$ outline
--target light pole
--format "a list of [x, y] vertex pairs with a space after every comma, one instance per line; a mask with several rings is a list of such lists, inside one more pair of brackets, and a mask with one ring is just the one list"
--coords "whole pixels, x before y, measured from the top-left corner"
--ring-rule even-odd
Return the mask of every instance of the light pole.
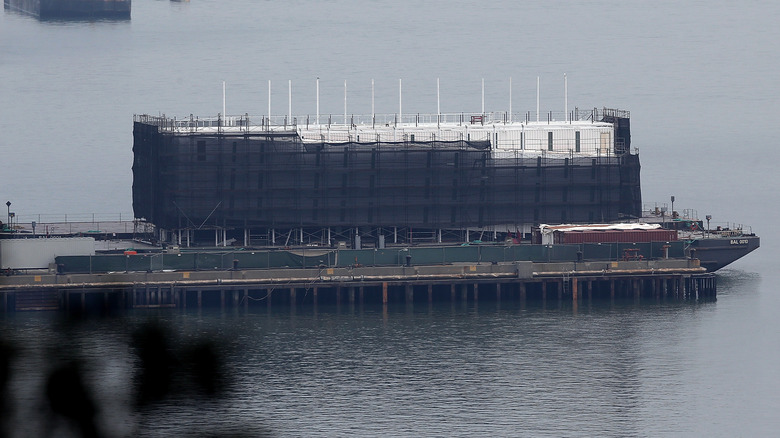
[[675, 197], [673, 194], [671, 197], [671, 207], [672, 213], [671, 211], [672, 217], [673, 219], [675, 215], [674, 212], [674, 205]]
[[710, 215], [706, 215], [707, 225], [707, 233], [708, 237], [710, 233], [710, 221], [712, 218], [712, 216]]
[[7, 210], [7, 221], [9, 222], [7, 225], [10, 230], [10, 210], [11, 202], [9, 201], [6, 202]]

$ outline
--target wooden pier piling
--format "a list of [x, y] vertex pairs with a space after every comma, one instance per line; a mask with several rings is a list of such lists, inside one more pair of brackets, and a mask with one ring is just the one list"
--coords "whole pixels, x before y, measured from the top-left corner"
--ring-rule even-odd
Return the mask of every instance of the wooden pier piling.
[[[263, 303], [270, 309], [272, 305], [290, 306], [329, 303], [340, 305], [343, 297], [353, 307], [357, 298], [361, 304], [403, 302], [413, 306], [415, 299], [432, 303], [442, 299], [464, 303], [492, 300], [519, 300], [523, 307], [528, 300], [540, 301], [545, 306], [552, 290], [560, 308], [565, 303], [577, 303], [584, 299], [635, 299], [711, 299], [716, 296], [717, 278], [689, 260], [664, 260], [655, 265], [644, 262], [630, 262], [559, 264], [534, 264], [532, 269], [520, 271], [513, 265], [431, 266], [409, 267], [373, 267], [330, 268], [325, 276], [322, 270], [280, 269], [272, 270], [127, 273], [106, 275], [98, 274], [83, 274], [3, 277], [0, 287], [0, 305], [3, 312], [27, 310], [49, 310], [64, 309], [83, 312], [93, 309], [174, 307], [182, 309], [212, 307], [224, 309], [257, 307]], [[416, 297], [415, 292], [428, 292]]]

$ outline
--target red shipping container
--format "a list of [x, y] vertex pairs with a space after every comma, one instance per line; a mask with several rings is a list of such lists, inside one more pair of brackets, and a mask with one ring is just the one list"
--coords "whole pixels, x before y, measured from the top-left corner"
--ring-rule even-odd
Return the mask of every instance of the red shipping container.
[[601, 243], [638, 243], [678, 241], [677, 233], [675, 230], [657, 229], [651, 230], [631, 230], [585, 231], [555, 231], [554, 243], [562, 244]]

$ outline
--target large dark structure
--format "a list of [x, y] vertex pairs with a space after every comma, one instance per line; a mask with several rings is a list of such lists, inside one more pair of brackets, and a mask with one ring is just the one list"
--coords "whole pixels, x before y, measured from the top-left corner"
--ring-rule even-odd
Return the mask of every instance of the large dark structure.
[[[326, 138], [324, 127], [273, 126], [265, 119], [253, 128], [246, 117], [225, 121], [172, 120], [164, 117], [136, 116], [134, 122], [133, 207], [136, 218], [144, 218], [163, 231], [160, 239], [182, 243], [182, 231], [188, 240], [195, 230], [218, 229], [216, 240], [223, 242], [228, 235], [251, 244], [331, 243], [331, 233], [373, 240], [388, 238], [399, 240], [422, 239], [441, 242], [442, 235], [468, 239], [468, 230], [481, 232], [483, 239], [501, 238], [507, 233], [529, 232], [532, 225], [543, 223], [603, 222], [641, 215], [640, 168], [638, 155], [631, 153], [628, 112], [609, 110], [592, 111], [585, 122], [514, 123], [486, 122], [484, 116], [471, 117], [469, 123], [456, 123], [445, 133], [440, 124], [371, 127], [345, 126], [339, 141]], [[335, 135], [336, 127], [328, 126], [327, 136]], [[586, 140], [593, 130], [593, 148]]]

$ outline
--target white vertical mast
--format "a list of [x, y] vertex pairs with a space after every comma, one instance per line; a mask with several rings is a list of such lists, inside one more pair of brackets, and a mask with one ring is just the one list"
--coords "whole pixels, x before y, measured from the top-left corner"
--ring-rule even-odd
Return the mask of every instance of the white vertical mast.
[[319, 102], [319, 77], [317, 77], [316, 82], [316, 124], [319, 125], [319, 117], [320, 113]]
[[539, 122], [539, 118], [540, 108], [539, 104], [540, 98], [540, 79], [538, 75], [537, 78], [537, 94], [536, 117], [536, 121]]
[[372, 125], [375, 116], [374, 95], [374, 80], [372, 77], [371, 82], [371, 107]]
[[268, 113], [269, 125], [270, 127], [271, 108], [271, 80], [268, 80]]
[[403, 79], [399, 78], [399, 123], [402, 123], [402, 80]]
[[346, 127], [347, 123], [347, 82], [345, 79], [344, 84], [344, 124]]
[[292, 124], [292, 99], [291, 94], [292, 96], [291, 85], [291, 80], [288, 80], [288, 123]]
[[222, 91], [222, 98], [223, 96], [222, 103], [222, 112], [223, 120], [226, 116], [226, 86], [225, 81], [222, 81], [222, 86], [223, 84]]
[[509, 80], [509, 113], [508, 120], [510, 124], [512, 121], [512, 78], [510, 75]]
[[440, 120], [441, 116], [440, 103], [440, 81], [438, 77], [437, 80], [437, 120]]
[[567, 122], [569, 121], [568, 106], [568, 95], [567, 76], [565, 72], [564, 74], [564, 90], [565, 110], [565, 121]]
[[484, 86], [484, 78], [482, 78], [482, 83], [481, 81], [482, 86], [481, 97], [481, 110], [482, 108], [481, 114], [484, 115], [485, 113], [485, 105]]

